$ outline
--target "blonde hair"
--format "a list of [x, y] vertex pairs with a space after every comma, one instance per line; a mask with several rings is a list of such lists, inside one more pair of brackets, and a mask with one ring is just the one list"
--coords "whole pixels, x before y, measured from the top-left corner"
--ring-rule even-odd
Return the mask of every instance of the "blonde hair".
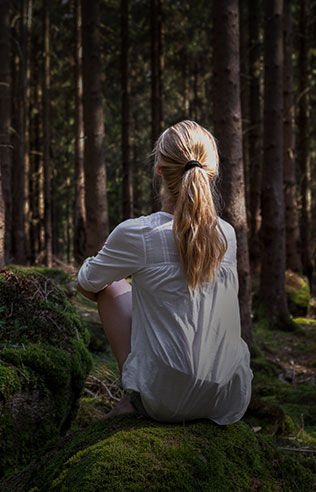
[[[217, 221], [217, 214], [211, 190], [211, 184], [218, 173], [218, 154], [215, 140], [211, 133], [193, 121], [186, 120], [176, 124], [164, 131], [157, 141], [154, 149], [155, 163], [155, 172], [160, 168], [162, 179], [162, 197], [174, 206], [174, 220], [173, 227], [174, 237], [180, 260], [189, 288], [193, 289], [204, 282], [215, 281], [216, 273], [227, 248], [227, 241]], [[185, 164], [191, 160], [197, 160], [203, 168], [194, 167], [185, 172]], [[222, 235], [217, 231], [216, 225], [221, 230]]]

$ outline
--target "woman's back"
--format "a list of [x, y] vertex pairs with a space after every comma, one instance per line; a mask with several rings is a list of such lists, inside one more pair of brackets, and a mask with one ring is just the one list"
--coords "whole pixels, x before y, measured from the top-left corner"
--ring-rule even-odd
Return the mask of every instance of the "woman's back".
[[[236, 239], [233, 227], [217, 216], [214, 183], [218, 174], [218, 154], [214, 138], [208, 131], [193, 121], [183, 121], [172, 126], [159, 137], [155, 149], [155, 171], [162, 179], [162, 211], [147, 216], [125, 221], [114, 230], [97, 256], [87, 260], [79, 272], [79, 282], [87, 291], [100, 292], [111, 282], [132, 276], [132, 313], [121, 304], [118, 314], [123, 326], [122, 339], [117, 334], [118, 327], [113, 322], [109, 330], [114, 349], [122, 371], [123, 388], [138, 392], [148, 414], [157, 420], [174, 421], [208, 418], [222, 424], [236, 422], [244, 414], [250, 399], [252, 372], [249, 365], [249, 352], [246, 343], [241, 339], [238, 297], [238, 280], [236, 264]], [[103, 302], [102, 317], [106, 331], [111, 313]], [[115, 298], [110, 305], [117, 311]]]
[[[220, 407], [221, 419], [228, 419], [241, 413], [248, 404], [249, 391], [244, 391], [243, 396], [228, 402], [222, 396], [227, 393], [227, 385], [238, 370], [242, 372], [242, 381], [238, 380], [235, 384], [240, 387], [239, 392], [248, 387], [252, 374], [249, 368], [249, 358], [247, 346], [240, 337], [240, 328], [238, 298], [238, 280], [236, 268], [236, 243], [234, 229], [225, 221], [218, 219], [228, 242], [228, 247], [220, 266], [215, 283], [205, 283], [192, 291], [188, 288], [180, 263], [173, 236], [173, 216], [165, 212], [158, 212], [148, 216], [129, 220], [121, 224], [109, 238], [103, 249], [96, 258], [96, 268], [90, 263], [90, 276], [95, 282], [101, 271], [102, 282], [107, 283], [113, 278], [111, 273], [117, 252], [126, 251], [130, 252], [115, 270], [118, 277], [124, 276], [128, 269], [132, 274], [132, 287], [133, 305], [131, 351], [123, 367], [122, 380], [125, 388], [139, 392], [147, 412], [160, 420], [177, 421], [189, 418], [210, 417], [220, 422], [218, 411], [220, 402], [229, 408], [227, 413]], [[201, 402], [197, 395], [208, 394], [206, 402]], [[81, 277], [82, 284], [89, 279]], [[201, 391], [201, 386], [207, 386], [207, 390]], [[217, 415], [211, 414], [217, 406]]]

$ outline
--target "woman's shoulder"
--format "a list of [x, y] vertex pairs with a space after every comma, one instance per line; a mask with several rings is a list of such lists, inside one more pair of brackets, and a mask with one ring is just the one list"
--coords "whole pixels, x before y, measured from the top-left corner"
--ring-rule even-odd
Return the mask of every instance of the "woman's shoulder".
[[120, 223], [116, 226], [112, 232], [112, 234], [135, 234], [139, 235], [139, 234], [148, 232], [151, 229], [157, 225], [157, 221], [159, 221], [159, 215], [156, 213], [148, 215], [144, 215], [136, 218], [131, 218], [124, 221]]
[[226, 238], [228, 239], [236, 236], [234, 227], [228, 222], [222, 218], [218, 216], [218, 223], [219, 225], [222, 229], [225, 234]]

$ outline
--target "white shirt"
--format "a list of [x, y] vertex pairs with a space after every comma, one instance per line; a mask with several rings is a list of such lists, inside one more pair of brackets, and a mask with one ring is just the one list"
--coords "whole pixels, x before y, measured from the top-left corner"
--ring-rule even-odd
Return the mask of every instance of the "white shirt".
[[249, 351], [247, 345], [240, 336], [240, 320], [238, 298], [238, 278], [236, 266], [236, 238], [234, 228], [223, 219], [217, 218], [229, 245], [220, 266], [215, 284], [207, 283], [190, 292], [180, 266], [172, 232], [173, 216], [165, 212], [157, 212], [148, 216], [128, 220], [117, 226], [109, 236], [101, 251], [94, 257], [88, 258], [81, 267], [78, 278], [80, 285], [87, 291], [98, 292], [110, 283], [132, 275], [132, 326], [131, 351], [123, 367], [122, 378], [123, 388], [140, 392], [144, 407], [150, 416], [161, 421], [178, 422], [200, 418], [208, 418], [219, 424], [228, 424], [238, 421], [244, 414], [250, 401], [252, 373], [249, 364]]

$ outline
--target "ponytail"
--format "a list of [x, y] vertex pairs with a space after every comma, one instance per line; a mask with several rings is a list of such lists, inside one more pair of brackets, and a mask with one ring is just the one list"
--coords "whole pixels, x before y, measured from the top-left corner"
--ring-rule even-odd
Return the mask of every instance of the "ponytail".
[[184, 173], [175, 208], [173, 229], [176, 246], [179, 254], [181, 264], [186, 277], [189, 289], [193, 289], [203, 282], [215, 282], [216, 272], [219, 266], [227, 248], [227, 242], [224, 234], [221, 238], [217, 229], [217, 214], [210, 186], [208, 174], [203, 170], [196, 167]]
[[[180, 262], [186, 278], [189, 289], [193, 289], [205, 282], [214, 282], [216, 278], [216, 273], [227, 248], [227, 240], [218, 223], [218, 218], [210, 185], [217, 173], [218, 163], [218, 154], [213, 135], [196, 123], [185, 120], [167, 129], [159, 138], [154, 151], [155, 155], [155, 169], [161, 172], [163, 184], [163, 198], [174, 205], [174, 217], [173, 230], [176, 247], [179, 254]], [[199, 161], [200, 166], [186, 168], [186, 163], [193, 160]]]

